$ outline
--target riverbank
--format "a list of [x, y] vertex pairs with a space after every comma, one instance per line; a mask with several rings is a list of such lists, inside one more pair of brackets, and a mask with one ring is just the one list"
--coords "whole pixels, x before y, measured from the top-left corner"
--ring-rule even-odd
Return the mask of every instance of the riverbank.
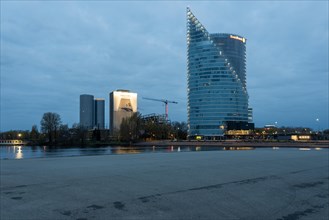
[[329, 141], [301, 141], [295, 142], [289, 141], [242, 141], [238, 140], [208, 141], [178, 141], [162, 140], [154, 141], [140, 142], [132, 144], [134, 146], [220, 146], [224, 147], [226, 146], [231, 147], [235, 146], [240, 147], [244, 146], [245, 147], [291, 147], [302, 148], [306, 147], [311, 148], [329, 148]]

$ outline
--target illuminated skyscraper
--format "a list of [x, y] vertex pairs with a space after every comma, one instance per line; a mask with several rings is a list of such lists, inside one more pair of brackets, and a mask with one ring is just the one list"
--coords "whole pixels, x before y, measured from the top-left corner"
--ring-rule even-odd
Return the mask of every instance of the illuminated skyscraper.
[[137, 93], [133, 93], [128, 90], [117, 90], [110, 93], [110, 127], [112, 134], [120, 130], [120, 126], [123, 118], [131, 117], [134, 112], [137, 112]]
[[188, 97], [188, 133], [190, 137], [201, 136], [208, 138], [215, 138], [223, 135], [228, 124], [237, 123], [248, 123], [248, 95], [246, 87], [246, 38], [232, 34], [210, 34], [187, 7], [187, 65]]

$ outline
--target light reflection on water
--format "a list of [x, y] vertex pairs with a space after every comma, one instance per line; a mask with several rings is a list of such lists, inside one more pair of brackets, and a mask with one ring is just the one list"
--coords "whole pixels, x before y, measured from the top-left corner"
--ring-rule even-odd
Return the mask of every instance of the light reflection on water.
[[5, 155], [11, 155], [10, 159], [22, 159], [24, 158], [23, 149], [22, 151], [23, 146], [22, 146], [16, 145], [18, 146], [2, 146], [1, 149], [1, 156], [0, 158], [2, 159], [6, 158]]
[[22, 146], [17, 146], [17, 153], [15, 155], [15, 159], [22, 159], [23, 157], [22, 148], [21, 150]]
[[[78, 156], [97, 155], [124, 154], [154, 153], [166, 152], [170, 153], [171, 152], [208, 151], [237, 151], [246, 150], [246, 151], [253, 150], [279, 150], [283, 149], [278, 147], [268, 148], [242, 147], [241, 146], [237, 147], [207, 146], [169, 146], [151, 146], [131, 147], [115, 146], [101, 147], [67, 148], [58, 148], [43, 146], [0, 146], [0, 159], [22, 159], [35, 158], [58, 157], [67, 157]], [[306, 150], [322, 150], [322, 148], [286, 148], [283, 150], [288, 150], [288, 149], [301, 151]]]

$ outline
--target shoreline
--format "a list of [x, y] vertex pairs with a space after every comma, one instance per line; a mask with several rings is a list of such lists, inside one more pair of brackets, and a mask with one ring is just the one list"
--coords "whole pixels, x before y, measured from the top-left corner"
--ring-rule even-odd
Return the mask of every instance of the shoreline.
[[[307, 141], [262, 141], [254, 140], [250, 141], [242, 140], [232, 140], [210, 141], [197, 141], [193, 140], [193, 141], [182, 140], [178, 141], [164, 140], [153, 140], [155, 141], [150, 141], [130, 142], [132, 143], [127, 142], [117, 143], [119, 142], [111, 143], [112, 142], [106, 143], [92, 143], [81, 146], [77, 145], [72, 146], [66, 145], [54, 145], [56, 146], [48, 145], [43, 145], [52, 148], [72, 148], [72, 147], [76, 148], [103, 147], [110, 146], [115, 147], [119, 146], [126, 147], [141, 147], [164, 146], [205, 146], [212, 147], [210, 146], [219, 147], [259, 147], [257, 148], [266, 147], [283, 147], [290, 148], [288, 147], [295, 148], [329, 148], [329, 140]], [[30, 145], [26, 144], [21, 146], [33, 146], [37, 147], [42, 145]], [[3, 146], [15, 146], [13, 145], [0, 145]]]
[[142, 147], [140, 146], [221, 146], [226, 147], [224, 146], [235, 147], [233, 146], [242, 147], [295, 147], [300, 148], [298, 147], [317, 148], [329, 148], [329, 141], [320, 141], [290, 142], [286, 142], [268, 141], [270, 142], [264, 141], [231, 141], [233, 140], [227, 141], [174, 141], [167, 140], [163, 141], [151, 141], [134, 143], [130, 146]]

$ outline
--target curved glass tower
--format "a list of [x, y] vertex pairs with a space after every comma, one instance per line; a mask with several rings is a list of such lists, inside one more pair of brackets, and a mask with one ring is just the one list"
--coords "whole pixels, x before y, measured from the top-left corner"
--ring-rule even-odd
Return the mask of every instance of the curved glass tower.
[[248, 94], [246, 88], [246, 39], [240, 36], [231, 34], [210, 34], [187, 7], [187, 76], [188, 86], [187, 90], [188, 96], [188, 133], [190, 137], [202, 136], [205, 138], [215, 138], [223, 135], [228, 123], [233, 122], [248, 122]]

